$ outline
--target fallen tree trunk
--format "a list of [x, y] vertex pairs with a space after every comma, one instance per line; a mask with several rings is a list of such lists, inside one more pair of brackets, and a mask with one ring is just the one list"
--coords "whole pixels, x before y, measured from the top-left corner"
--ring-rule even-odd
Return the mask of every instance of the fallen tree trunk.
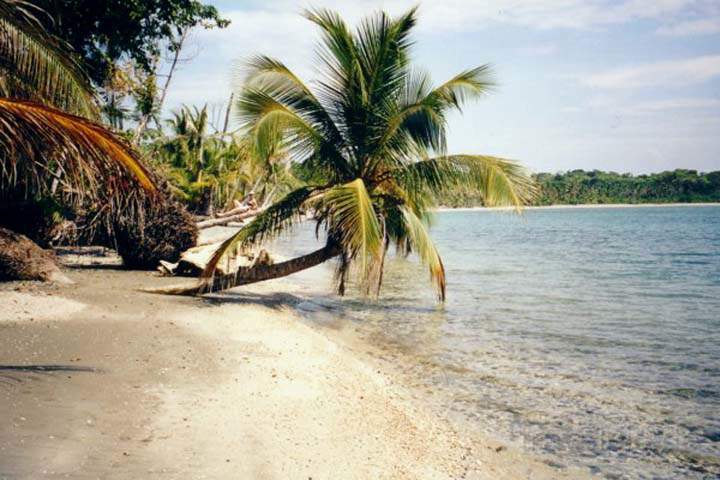
[[262, 262], [257, 262], [252, 266], [239, 268], [237, 273], [225, 275], [216, 275], [211, 282], [198, 282], [193, 285], [182, 285], [143, 290], [150, 293], [155, 293], [191, 296], [219, 291], [272, 279], [284, 277], [318, 265], [341, 254], [340, 247], [331, 243], [322, 248], [303, 256], [294, 258], [286, 261], [273, 264], [269, 264]]
[[4, 281], [21, 280], [34, 280], [55, 282], [69, 284], [74, 283], [60, 271], [53, 253], [41, 248], [27, 237], [0, 226], [0, 280]]
[[202, 229], [209, 228], [214, 226], [218, 226], [227, 225], [228, 223], [241, 221], [243, 220], [257, 215], [260, 212], [257, 210], [250, 210], [234, 215], [219, 218], [215, 218], [202, 221], [196, 223], [198, 229]]

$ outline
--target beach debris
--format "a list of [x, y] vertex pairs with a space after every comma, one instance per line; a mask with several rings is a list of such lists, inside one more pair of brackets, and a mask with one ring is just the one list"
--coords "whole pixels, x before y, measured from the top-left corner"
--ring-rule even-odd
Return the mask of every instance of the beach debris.
[[[181, 276], [198, 277], [202, 273], [215, 252], [222, 242], [215, 243], [191, 248], [182, 253], [178, 262], [159, 261], [158, 272], [164, 276]], [[222, 275], [228, 275], [236, 273], [242, 268], [247, 268], [259, 265], [271, 265], [275, 262], [266, 250], [262, 249], [257, 252], [250, 251], [236, 252], [232, 255], [228, 255], [218, 266], [218, 272]]]
[[55, 282], [65, 284], [75, 283], [60, 271], [53, 252], [43, 249], [27, 237], [0, 226], [0, 280], [35, 280]]
[[232, 209], [216, 213], [213, 218], [197, 222], [198, 229], [203, 229], [218, 226], [227, 225], [231, 223], [235, 224], [239, 223], [242, 225], [244, 220], [250, 219], [258, 214], [261, 210], [258, 206], [253, 194], [252, 190], [242, 201], [235, 200]]

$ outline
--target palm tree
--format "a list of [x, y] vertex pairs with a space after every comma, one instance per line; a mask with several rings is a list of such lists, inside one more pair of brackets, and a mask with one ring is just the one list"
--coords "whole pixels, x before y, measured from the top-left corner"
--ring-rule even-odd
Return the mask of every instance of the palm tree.
[[[260, 55], [249, 62], [248, 74], [236, 106], [238, 114], [259, 152], [276, 147], [278, 140], [313, 181], [291, 192], [222, 244], [206, 268], [200, 285], [174, 293], [194, 293], [236, 286], [290, 274], [338, 257], [337, 281], [339, 293], [343, 294], [351, 267], [356, 267], [358, 282], [367, 293], [379, 293], [386, 253], [391, 244], [402, 254], [416, 253], [428, 269], [441, 301], [445, 298], [445, 273], [441, 257], [428, 232], [429, 213], [449, 188], [466, 188], [479, 192], [486, 205], [510, 205], [519, 209], [535, 195], [535, 185], [528, 173], [514, 161], [479, 155], [448, 155], [446, 147], [447, 115], [453, 110], [459, 110], [465, 101], [483, 96], [493, 87], [490, 68], [486, 65], [464, 71], [438, 86], [433, 86], [428, 74], [412, 67], [410, 52], [417, 11], [413, 9], [395, 19], [382, 12], [364, 19], [353, 34], [337, 13], [326, 10], [305, 11], [305, 17], [319, 27], [323, 35], [318, 58], [323, 72], [311, 88], [280, 61]], [[326, 235], [326, 245], [314, 252], [276, 265], [249, 267], [227, 277], [213, 276], [221, 259], [238, 248], [250, 248], [284, 231], [303, 218], [306, 213]]]
[[39, 196], [47, 194], [53, 179], [61, 179], [63, 188], [57, 191], [68, 203], [74, 203], [93, 195], [102, 186], [104, 195], [122, 195], [138, 185], [149, 191], [155, 190], [154, 181], [134, 151], [112, 133], [93, 121], [100, 113], [89, 81], [74, 59], [63, 51], [61, 43], [45, 34], [37, 16], [44, 13], [24, 0], [0, 0], [0, 100], [0, 146], [2, 150], [2, 169], [0, 173], [0, 185], [4, 188], [20, 188]]
[[232, 201], [245, 195], [249, 190], [260, 191], [258, 197], [265, 204], [278, 192], [287, 192], [289, 186], [296, 187], [299, 183], [292, 175], [285, 157], [281, 151], [271, 150], [262, 158], [255, 152], [247, 135], [218, 131], [209, 119], [207, 106], [201, 108], [184, 106], [172, 114], [172, 118], [166, 122], [170, 130], [170, 137], [162, 137], [148, 147], [157, 160], [158, 166], [166, 171], [173, 184], [173, 190], [192, 210], [202, 214], [208, 213], [214, 207], [224, 208], [232, 205]]
[[116, 222], [124, 219], [131, 223], [137, 220], [150, 201], [158, 203], [156, 179], [146, 168], [134, 150], [124, 141], [96, 122], [100, 112], [89, 80], [61, 42], [46, 35], [38, 18], [45, 13], [25, 0], [0, 0], [0, 203], [7, 211], [1, 216], [3, 225], [8, 226], [21, 215], [18, 210], [19, 200], [51, 199], [72, 207], [90, 207], [96, 209], [96, 218]]
[[40, 8], [25, 0], [0, 0], [0, 96], [12, 98], [30, 100], [47, 105], [88, 118], [97, 118], [98, 109], [90, 82], [74, 58], [67, 54], [68, 47], [45, 33], [41, 18], [46, 14]]

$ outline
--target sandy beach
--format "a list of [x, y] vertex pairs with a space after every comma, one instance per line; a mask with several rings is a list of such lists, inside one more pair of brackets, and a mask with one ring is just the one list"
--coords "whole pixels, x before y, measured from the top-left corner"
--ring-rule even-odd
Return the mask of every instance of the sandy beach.
[[351, 479], [383, 478], [392, 479], [513, 479], [578, 478], [580, 472], [555, 468], [493, 440], [461, 432], [417, 402], [403, 385], [327, 332], [300, 321], [293, 309], [292, 283], [269, 283], [213, 299], [167, 297], [137, 292], [139, 288], [178, 280], [157, 278], [150, 273], [88, 268], [67, 271], [76, 284], [68, 288], [32, 283], [11, 283], [0, 286], [2, 347], [0, 361], [0, 479], [68, 478]]

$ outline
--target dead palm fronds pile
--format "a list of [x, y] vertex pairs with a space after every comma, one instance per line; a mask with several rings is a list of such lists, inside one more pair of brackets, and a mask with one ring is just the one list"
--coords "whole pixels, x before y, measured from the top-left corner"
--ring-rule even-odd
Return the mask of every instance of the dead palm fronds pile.
[[[21, 203], [35, 203], [49, 199], [81, 219], [91, 233], [98, 224], [105, 226], [103, 238], [112, 241], [121, 239], [116, 233], [123, 231], [123, 238], [140, 244], [123, 249], [132, 256], [129, 263], [140, 265], [148, 254], [135, 252], [144, 250], [145, 230], [159, 218], [161, 222], [174, 222], [154, 227], [155, 233], [163, 229], [160, 242], [182, 243], [174, 248], [178, 253], [192, 244], [195, 238], [193, 222], [181, 212], [169, 213], [180, 208], [168, 202], [158, 185], [159, 181], [144, 165], [138, 154], [123, 140], [97, 122], [97, 102], [89, 80], [62, 43], [44, 34], [39, 17], [45, 13], [24, 0], [0, 0], [0, 206], [4, 212], [12, 212], [17, 207], [17, 216], [22, 216]], [[0, 222], [12, 227], [13, 215], [5, 213]], [[183, 221], [189, 226], [181, 235], [175, 235], [174, 229], [183, 227]], [[164, 257], [173, 248], [166, 246], [161, 249]]]

